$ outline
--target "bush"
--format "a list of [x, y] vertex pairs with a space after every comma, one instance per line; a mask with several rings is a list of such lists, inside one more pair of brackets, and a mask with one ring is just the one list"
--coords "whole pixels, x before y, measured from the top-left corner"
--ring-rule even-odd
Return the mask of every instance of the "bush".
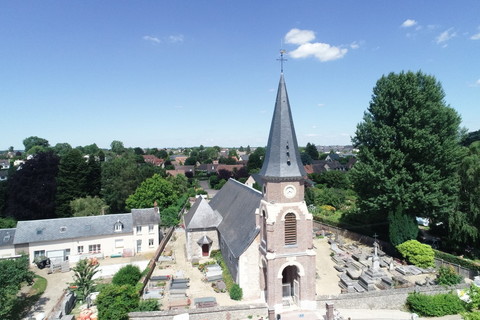
[[434, 266], [434, 252], [431, 246], [421, 243], [416, 240], [409, 240], [395, 247], [408, 262], [413, 264], [419, 267], [425, 268]]
[[139, 297], [138, 293], [134, 287], [130, 285], [124, 285], [120, 286], [116, 285], [109, 285], [102, 290], [98, 296], [96, 302], [98, 310], [98, 318], [104, 320], [128, 320], [128, 313], [136, 310], [139, 305]]
[[448, 266], [450, 267], [440, 267], [438, 273], [436, 281], [437, 281], [437, 284], [447, 286], [459, 284], [463, 279], [460, 275], [457, 274], [452, 266]]
[[238, 284], [234, 283], [229, 292], [230, 298], [237, 301], [241, 300], [243, 295], [243, 291], [241, 287]]
[[112, 280], [112, 284], [120, 286], [123, 285], [130, 285], [134, 287], [140, 279], [142, 274], [139, 268], [139, 267], [132, 265], [127, 265], [123, 267], [114, 275], [114, 276]]
[[465, 320], [480, 320], [480, 312], [471, 312], [467, 313], [461, 313], [462, 319]]
[[148, 299], [144, 300], [141, 300], [136, 310], [137, 311], [158, 311], [159, 309], [159, 301], [156, 299]]
[[457, 295], [452, 293], [446, 294], [428, 295], [417, 293], [410, 293], [407, 299], [407, 305], [411, 311], [416, 313], [421, 316], [434, 317], [438, 317], [448, 315], [457, 314], [465, 311], [465, 305], [463, 301], [461, 301]]

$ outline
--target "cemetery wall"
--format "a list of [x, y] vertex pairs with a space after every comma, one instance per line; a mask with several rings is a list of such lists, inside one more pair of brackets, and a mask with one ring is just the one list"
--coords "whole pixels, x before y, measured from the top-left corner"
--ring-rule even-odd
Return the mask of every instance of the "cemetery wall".
[[343, 294], [335, 296], [317, 296], [317, 309], [320, 310], [324, 309], [327, 302], [333, 303], [335, 308], [352, 309], [401, 309], [405, 304], [408, 294], [415, 291], [421, 293], [433, 295], [433, 294], [446, 293], [450, 292], [455, 289], [460, 289], [467, 288], [468, 284], [461, 284], [454, 287], [433, 286], [423, 287], [414, 287], [394, 289], [370, 292]]
[[129, 313], [129, 320], [173, 320], [174, 316], [186, 313], [190, 314], [188, 320], [233, 320], [248, 319], [249, 317], [252, 319], [257, 319], [263, 316], [266, 320], [268, 317], [268, 309], [266, 304], [238, 304], [240, 305], [219, 307], [182, 310], [159, 311], [149, 312], [135, 312]]

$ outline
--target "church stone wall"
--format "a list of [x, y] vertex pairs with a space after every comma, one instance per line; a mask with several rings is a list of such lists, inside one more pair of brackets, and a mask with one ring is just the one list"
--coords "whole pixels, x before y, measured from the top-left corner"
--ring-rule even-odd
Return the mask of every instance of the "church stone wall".
[[261, 289], [260, 288], [260, 277], [259, 270], [260, 272], [259, 261], [259, 246], [260, 236], [258, 235], [253, 242], [248, 248], [241, 256], [239, 260], [239, 274], [238, 285], [242, 288], [243, 292], [243, 298], [247, 300], [251, 300], [260, 298]]
[[207, 231], [186, 231], [186, 250], [187, 260], [190, 261], [195, 258], [199, 259], [202, 258], [202, 247], [196, 242], [204, 236], [207, 236], [213, 241], [210, 247], [210, 252], [213, 250], [219, 250], [219, 243], [218, 232], [215, 230], [209, 230]]

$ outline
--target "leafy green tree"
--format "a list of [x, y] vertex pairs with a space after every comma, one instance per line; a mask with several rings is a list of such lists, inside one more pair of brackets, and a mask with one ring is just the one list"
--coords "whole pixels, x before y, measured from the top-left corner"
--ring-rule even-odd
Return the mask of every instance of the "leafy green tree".
[[44, 147], [42, 148], [47, 148], [50, 146], [48, 140], [35, 136], [31, 136], [29, 137], [24, 139], [23, 142], [25, 148], [25, 152], [29, 153], [28, 152], [29, 150], [35, 146]]
[[26, 161], [21, 167], [21, 169], [17, 170], [9, 177], [7, 186], [8, 190], [6, 211], [5, 212], [6, 216], [14, 218], [17, 220], [28, 220], [56, 218], [55, 211], [56, 177], [58, 172], [59, 158], [52, 151], [45, 153], [40, 153], [36, 155], [31, 159]]
[[305, 154], [306, 152], [310, 157], [313, 160], [318, 160], [319, 156], [318, 150], [317, 149], [315, 145], [316, 144], [313, 144], [307, 143], [305, 150]]
[[349, 182], [348, 172], [335, 170], [332, 170], [319, 173], [313, 173], [308, 176], [316, 183], [324, 185], [329, 188], [348, 189], [351, 187], [350, 180]]
[[110, 146], [111, 147], [111, 151], [116, 154], [119, 155], [125, 152], [126, 151], [124, 146], [123, 142], [117, 140], [113, 140]]
[[189, 185], [189, 181], [187, 177], [183, 174], [179, 174], [175, 176], [169, 176], [165, 179], [170, 182], [171, 182], [174, 189], [177, 195], [180, 196], [188, 192]]
[[13, 307], [17, 298], [17, 294], [21, 287], [22, 283], [26, 282], [29, 284], [33, 284], [34, 275], [33, 271], [29, 271], [29, 263], [28, 256], [25, 255], [17, 259], [12, 259], [0, 260], [0, 319], [10, 319], [12, 310]]
[[67, 154], [68, 152], [72, 150], [72, 148], [70, 144], [66, 143], [58, 143], [53, 147], [53, 151], [61, 158]]
[[249, 154], [251, 153], [251, 148], [248, 144], [246, 148], [246, 153]]
[[460, 183], [459, 196], [459, 206], [457, 211], [449, 216], [448, 222], [449, 234], [449, 240], [454, 243], [457, 248], [474, 243], [480, 243], [480, 189], [480, 141], [472, 143], [469, 147], [462, 158], [459, 170]]
[[101, 270], [98, 270], [99, 264], [97, 263], [94, 264], [90, 259], [82, 259], [71, 269], [74, 273], [73, 277], [74, 279], [73, 285], [77, 287], [75, 291], [79, 300], [84, 301], [90, 293], [94, 291], [95, 282], [93, 279], [94, 275]]
[[254, 152], [249, 155], [249, 158], [247, 164], [247, 170], [250, 174], [257, 173], [261, 168], [262, 167], [265, 155], [265, 148], [261, 147], [257, 147]]
[[396, 246], [409, 240], [413, 240], [417, 238], [418, 232], [418, 226], [414, 217], [405, 213], [403, 209], [403, 205], [398, 204], [394, 211], [389, 213], [388, 217], [389, 227], [389, 235], [390, 243]]
[[97, 161], [94, 155], [90, 154], [88, 160], [86, 167], [86, 190], [87, 194], [93, 197], [99, 196], [101, 191], [101, 165], [100, 161]]
[[305, 152], [301, 152], [300, 154], [301, 160], [303, 165], [308, 165], [312, 164], [313, 160], [309, 154]]
[[156, 202], [160, 210], [161, 210], [175, 203], [178, 198], [178, 196], [171, 182], [157, 174], [155, 174], [150, 178], [146, 179], [136, 190], [133, 194], [128, 197], [126, 201], [126, 205], [128, 209], [137, 208], [150, 208]]
[[[120, 157], [116, 157], [102, 164], [102, 187], [101, 194], [107, 205], [109, 206], [111, 213], [116, 213], [125, 212], [125, 201], [134, 192], [141, 182], [150, 177], [156, 172], [162, 170], [150, 164], [137, 164], [133, 156], [127, 154]], [[153, 201], [149, 206], [150, 208], [153, 204]]]
[[56, 213], [58, 217], [71, 217], [73, 214], [70, 206], [70, 202], [78, 198], [84, 198], [87, 194], [87, 183], [86, 179], [87, 165], [81, 153], [78, 149], [73, 149], [66, 154], [60, 161], [59, 170], [57, 178], [56, 209]]
[[138, 266], [132, 265], [130, 264], [123, 267], [117, 272], [115, 274], [112, 279], [112, 284], [120, 286], [123, 285], [128, 285], [135, 286], [141, 278], [142, 274]]
[[120, 286], [114, 285], [108, 285], [101, 290], [96, 300], [99, 319], [106, 320], [128, 320], [128, 313], [137, 310], [139, 303], [139, 296], [137, 290], [132, 285], [124, 285]]
[[179, 216], [179, 208], [175, 206], [172, 206], [160, 211], [161, 223], [164, 226], [170, 227], [171, 226], [176, 226], [178, 225], [180, 221]]
[[4, 229], [15, 228], [17, 223], [17, 221], [11, 218], [1, 218], [0, 216], [0, 229]]
[[143, 155], [145, 154], [143, 149], [139, 147], [135, 147], [134, 149], [134, 153], [138, 155]]
[[395, 211], [398, 204], [402, 203], [405, 213], [413, 217], [417, 215], [428, 217], [433, 221], [446, 221], [456, 206], [458, 185], [457, 168], [460, 157], [459, 130], [460, 118], [456, 111], [447, 105], [444, 100], [445, 95], [440, 84], [435, 78], [417, 71], [397, 74], [392, 73], [380, 79], [373, 90], [372, 100], [362, 122], [357, 127], [356, 134], [353, 140], [355, 146], [359, 148], [358, 161], [349, 174], [358, 195], [358, 203], [364, 225], [375, 225], [380, 226], [375, 231], [384, 234], [385, 229], [380, 222], [388, 222], [387, 213]]
[[70, 202], [71, 211], [74, 217], [87, 216], [99, 215], [108, 213], [108, 207], [103, 199], [96, 197], [88, 196], [84, 198], [78, 198]]
[[99, 155], [100, 150], [101, 151], [99, 147], [94, 143], [95, 144], [88, 145], [83, 147], [83, 154], [86, 155]]
[[51, 148], [38, 145], [35, 145], [26, 152], [27, 155], [36, 155], [36, 154], [48, 152]]
[[467, 147], [471, 145], [472, 143], [476, 141], [480, 141], [480, 130], [476, 130], [478, 131], [469, 132], [462, 141], [462, 145]]
[[432, 248], [428, 245], [420, 243], [416, 240], [409, 240], [395, 247], [398, 248], [397, 249], [404, 258], [409, 262], [419, 267], [425, 268], [434, 266], [434, 252]]

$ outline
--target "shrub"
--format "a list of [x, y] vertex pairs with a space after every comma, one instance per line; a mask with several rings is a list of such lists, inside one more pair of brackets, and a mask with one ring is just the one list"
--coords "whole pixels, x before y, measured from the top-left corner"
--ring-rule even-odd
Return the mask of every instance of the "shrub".
[[425, 268], [434, 266], [434, 252], [431, 246], [421, 243], [416, 240], [409, 240], [395, 247], [408, 262], [413, 264], [419, 267]]
[[469, 289], [468, 294], [470, 298], [470, 301], [468, 305], [468, 310], [470, 311], [474, 311], [479, 312], [480, 310], [480, 287], [476, 286], [475, 284], [471, 284], [470, 288]]
[[139, 304], [139, 297], [138, 293], [134, 287], [130, 285], [124, 285], [120, 286], [116, 285], [109, 285], [102, 290], [98, 296], [96, 301], [99, 319], [106, 320], [128, 320], [128, 313], [136, 310]]
[[231, 299], [236, 300], [241, 300], [243, 295], [243, 291], [241, 287], [238, 284], [234, 283], [229, 292], [230, 296]]
[[440, 285], [448, 286], [453, 285], [459, 284], [463, 279], [460, 275], [457, 274], [452, 266], [448, 266], [450, 267], [440, 267], [438, 273], [436, 281]]
[[137, 311], [158, 311], [159, 309], [159, 301], [156, 299], [148, 299], [144, 300], [141, 300], [136, 310]]
[[407, 299], [407, 305], [411, 311], [416, 313], [421, 316], [434, 317], [438, 317], [446, 315], [457, 314], [465, 311], [465, 305], [463, 301], [461, 301], [457, 295], [452, 293], [446, 294], [428, 295], [417, 293], [410, 293]]
[[475, 271], [480, 272], [480, 264], [476, 264], [473, 262], [444, 252], [436, 250], [434, 250], [436, 259], [437, 258], [442, 259], [446, 261], [451, 262], [472, 270], [477, 270]]
[[112, 280], [112, 284], [120, 286], [123, 285], [130, 285], [134, 287], [140, 279], [141, 277], [141, 272], [139, 268], [139, 267], [132, 265], [127, 265], [123, 267], [114, 275], [114, 276]]
[[467, 313], [461, 313], [462, 319], [465, 320], [480, 320], [480, 312], [471, 312]]

